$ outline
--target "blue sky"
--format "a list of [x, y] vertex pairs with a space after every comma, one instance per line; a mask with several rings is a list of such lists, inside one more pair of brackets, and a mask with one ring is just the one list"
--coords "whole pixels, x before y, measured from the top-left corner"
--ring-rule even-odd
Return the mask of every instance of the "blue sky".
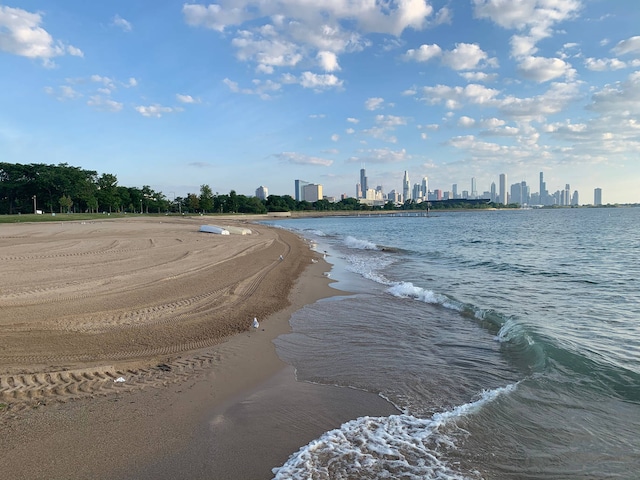
[[640, 201], [640, 2], [629, 0], [221, 0], [216, 3], [188, 3], [172, 1], [0, 1], [0, 162], [66, 164], [117, 175], [120, 186], [148, 185], [170, 198], [198, 192], [201, 184], [209, 184], [214, 192], [252, 195], [261, 184], [273, 195], [293, 194], [295, 178], [323, 185], [325, 196], [354, 195], [360, 168], [365, 165], [370, 186], [382, 185], [385, 192], [402, 189], [402, 174], [407, 169], [413, 184], [428, 175], [430, 189], [470, 191], [473, 176], [481, 193], [506, 172], [509, 185], [524, 180], [537, 192], [539, 171], [543, 171], [550, 193], [569, 185], [580, 193], [580, 203], [593, 203], [593, 188], [602, 187], [604, 203]]

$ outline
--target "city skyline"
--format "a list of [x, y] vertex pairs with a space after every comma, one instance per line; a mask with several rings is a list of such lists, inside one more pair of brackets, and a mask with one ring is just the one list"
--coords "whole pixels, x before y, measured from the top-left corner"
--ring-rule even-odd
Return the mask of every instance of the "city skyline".
[[366, 164], [368, 188], [382, 184], [401, 192], [404, 170], [416, 184], [425, 176], [441, 189], [473, 190], [469, 182], [474, 177], [478, 193], [486, 191], [505, 172], [509, 179], [535, 185], [538, 172], [544, 171], [549, 191], [563, 190], [568, 182], [586, 200], [594, 188], [603, 188], [606, 203], [640, 203], [637, 187], [640, 171], [640, 9], [630, 1], [597, 2], [584, 0], [460, 0], [421, 0], [378, 2], [346, 0], [312, 3], [300, 0], [215, 0], [198, 3], [172, 0], [155, 4], [8, 0], [0, 5], [0, 69], [8, 74], [0, 76], [0, 151], [6, 163], [68, 164], [117, 176], [119, 183], [187, 196], [207, 183], [216, 191], [253, 195], [258, 184], [277, 195], [291, 194], [291, 177], [325, 185], [326, 196], [355, 195], [353, 171]]
[[[531, 190], [532, 185], [524, 181], [509, 183], [507, 174], [503, 173], [498, 176], [498, 182], [492, 182], [488, 190], [478, 191], [475, 177], [470, 178], [470, 191], [464, 188], [460, 189], [458, 183], [452, 184], [450, 189], [436, 188], [430, 189], [429, 178], [425, 176], [421, 178], [419, 183], [411, 182], [409, 173], [405, 169], [401, 188], [379, 184], [373, 188], [369, 187], [367, 172], [363, 165], [359, 172], [359, 182], [355, 184], [355, 196], [344, 193], [334, 196], [324, 194], [324, 198], [337, 199], [350, 197], [366, 201], [402, 203], [407, 200], [422, 201], [429, 201], [455, 199], [486, 199], [493, 202], [506, 204], [513, 203], [524, 205], [558, 205], [563, 206], [592, 204], [597, 205], [603, 204], [602, 197], [602, 188], [597, 187], [592, 190], [593, 196], [586, 195], [580, 196], [578, 190], [572, 188], [567, 182], [562, 189], [548, 190], [544, 176], [544, 172], [539, 172], [538, 192]], [[299, 201], [306, 198], [298, 192], [307, 185], [314, 185], [297, 178], [294, 183], [295, 199]]]

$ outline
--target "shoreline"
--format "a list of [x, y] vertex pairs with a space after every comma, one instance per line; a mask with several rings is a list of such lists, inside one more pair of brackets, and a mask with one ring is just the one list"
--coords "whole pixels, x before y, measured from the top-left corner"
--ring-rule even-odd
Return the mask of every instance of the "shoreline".
[[[329, 286], [330, 280], [323, 275], [328, 266], [320, 257], [318, 263], [308, 263], [287, 292], [287, 305], [262, 320], [258, 330], [236, 333], [221, 343], [202, 350], [212, 360], [196, 372], [184, 374], [179, 381], [145, 385], [133, 391], [112, 392], [23, 410], [14, 415], [0, 414], [4, 434], [0, 443], [3, 473], [14, 479], [61, 478], [157, 479], [182, 478], [272, 478], [271, 469], [280, 466], [296, 450], [323, 433], [355, 417], [365, 415], [387, 415], [396, 412], [395, 408], [376, 395], [352, 390], [296, 382], [292, 368], [278, 358], [273, 341], [279, 335], [290, 332], [289, 320], [295, 311], [322, 298], [346, 294]], [[302, 237], [295, 235], [299, 248], [309, 249]]]

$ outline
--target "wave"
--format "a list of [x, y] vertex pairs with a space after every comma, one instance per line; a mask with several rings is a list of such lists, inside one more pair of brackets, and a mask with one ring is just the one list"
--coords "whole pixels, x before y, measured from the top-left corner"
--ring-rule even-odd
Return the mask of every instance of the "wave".
[[405, 414], [382, 417], [362, 417], [343, 424], [340, 428], [327, 432], [292, 455], [284, 465], [273, 469], [274, 479], [341, 478], [400, 478], [462, 480], [472, 478], [454, 470], [443, 458], [448, 450], [455, 450], [455, 439], [449, 432], [459, 418], [471, 415], [488, 403], [516, 389], [516, 383], [492, 390], [483, 391], [477, 400], [457, 407], [450, 411], [435, 414], [427, 420]]
[[344, 243], [348, 248], [366, 250], [380, 250], [379, 246], [371, 242], [366, 240], [362, 240], [352, 236], [348, 236], [344, 238]]

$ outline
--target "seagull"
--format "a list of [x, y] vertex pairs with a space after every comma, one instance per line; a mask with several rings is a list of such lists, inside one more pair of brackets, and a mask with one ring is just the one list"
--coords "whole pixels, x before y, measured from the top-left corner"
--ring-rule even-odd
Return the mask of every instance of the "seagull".
[[253, 328], [258, 329], [259, 325], [259, 323], [257, 319], [257, 318], [254, 317], [253, 322]]

